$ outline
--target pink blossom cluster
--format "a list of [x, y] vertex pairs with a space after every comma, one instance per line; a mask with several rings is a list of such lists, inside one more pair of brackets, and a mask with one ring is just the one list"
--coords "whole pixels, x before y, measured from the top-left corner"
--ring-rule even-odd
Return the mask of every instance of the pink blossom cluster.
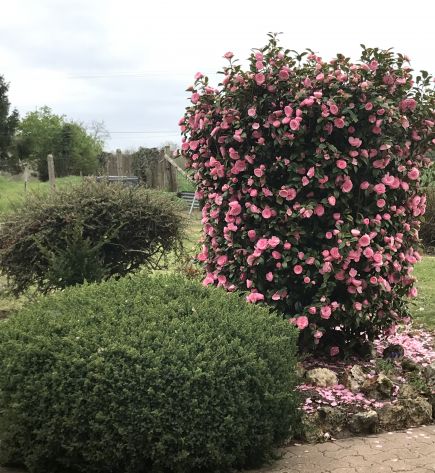
[[221, 286], [230, 291], [241, 289], [248, 292], [247, 299], [250, 303], [266, 302], [274, 307], [301, 330], [301, 345], [330, 350], [334, 354], [375, 337], [378, 333], [409, 317], [405, 299], [417, 295], [412, 273], [413, 265], [420, 260], [418, 245], [419, 220], [424, 213], [426, 198], [419, 190], [420, 169], [430, 163], [426, 155], [434, 142], [434, 95], [427, 75], [416, 85], [406, 58], [389, 51], [364, 48], [360, 61], [354, 64], [340, 54], [329, 62], [310, 52], [300, 56], [283, 49], [273, 37], [264, 49], [253, 51], [247, 71], [237, 64], [232, 53], [225, 54], [230, 63], [223, 71], [223, 81], [218, 88], [211, 87], [207, 78], [198, 72], [191, 90], [191, 102], [179, 123], [183, 137], [181, 149], [187, 168], [198, 184], [197, 196], [202, 205], [203, 247], [197, 258], [207, 271], [203, 283]]

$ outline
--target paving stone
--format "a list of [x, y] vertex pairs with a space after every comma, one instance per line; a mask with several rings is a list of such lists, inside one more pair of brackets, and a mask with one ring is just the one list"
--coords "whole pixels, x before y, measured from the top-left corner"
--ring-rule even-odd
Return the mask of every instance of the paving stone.
[[[281, 465], [279, 461], [267, 468], [260, 470], [264, 473], [326, 473], [435, 473], [435, 425], [429, 425], [418, 428], [413, 428], [400, 432], [392, 432], [366, 437], [355, 437], [322, 444], [310, 444], [298, 446], [290, 446], [282, 451], [286, 460], [286, 465]], [[259, 471], [252, 470], [248, 473], [259, 473]]]

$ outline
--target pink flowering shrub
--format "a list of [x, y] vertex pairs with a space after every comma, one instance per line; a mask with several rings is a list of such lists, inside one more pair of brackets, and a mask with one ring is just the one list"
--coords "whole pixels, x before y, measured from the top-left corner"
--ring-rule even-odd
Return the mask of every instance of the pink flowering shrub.
[[417, 295], [411, 270], [420, 257], [417, 251], [419, 220], [425, 209], [425, 196], [419, 193], [420, 169], [428, 164], [425, 154], [434, 142], [434, 94], [430, 86], [431, 78], [425, 71], [414, 84], [406, 56], [376, 49], [363, 48], [360, 62], [354, 63], [340, 54], [327, 63], [311, 52], [298, 54], [280, 47], [272, 34], [269, 44], [251, 54], [247, 71], [234, 61], [232, 52], [224, 54], [230, 64], [223, 69], [224, 78], [218, 89], [210, 87], [208, 78], [197, 72], [192, 88], [191, 103], [180, 123], [183, 136], [182, 153], [198, 187], [197, 195], [202, 204], [203, 246], [198, 258], [206, 270], [204, 283], [248, 291], [247, 300], [252, 303], [265, 302], [273, 306], [299, 328], [301, 347], [326, 349], [332, 355], [364, 345], [381, 332], [391, 330], [397, 322], [409, 320], [406, 297]]

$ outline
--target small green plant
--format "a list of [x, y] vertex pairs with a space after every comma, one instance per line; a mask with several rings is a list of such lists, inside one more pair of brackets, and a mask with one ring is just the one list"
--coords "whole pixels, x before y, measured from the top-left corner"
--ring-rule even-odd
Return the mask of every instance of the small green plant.
[[392, 374], [396, 371], [396, 367], [394, 363], [390, 360], [386, 360], [379, 358], [375, 360], [376, 365], [376, 369], [378, 372], [382, 372], [387, 375]]
[[408, 375], [408, 383], [419, 393], [426, 394], [430, 394], [431, 390], [427, 383], [419, 371], [414, 371], [416, 372], [410, 372]]
[[45, 297], [2, 323], [0, 334], [0, 463], [24, 464], [32, 473], [74, 473], [213, 472], [254, 465], [269, 457], [274, 446], [294, 435], [300, 422], [295, 384], [297, 330], [287, 322], [271, 314], [267, 308], [250, 305], [236, 293], [230, 294], [219, 288], [205, 288], [200, 283], [178, 276], [150, 277], [135, 275], [130, 277], [71, 288]]

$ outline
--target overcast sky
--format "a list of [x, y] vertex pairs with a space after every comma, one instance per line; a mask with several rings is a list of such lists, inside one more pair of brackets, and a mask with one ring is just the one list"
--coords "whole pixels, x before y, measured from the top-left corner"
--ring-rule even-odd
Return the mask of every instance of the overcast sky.
[[193, 82], [193, 75], [198, 71], [211, 75], [225, 64], [222, 55], [231, 49], [241, 60], [248, 56], [251, 48], [264, 46], [268, 31], [283, 32], [281, 43], [291, 49], [302, 50], [308, 46], [327, 60], [339, 51], [355, 59], [359, 58], [359, 43], [384, 48], [393, 47], [411, 57], [413, 67], [435, 73], [434, 2], [429, 0], [408, 1], [396, 0], [315, 0], [305, 1], [283, 0], [221, 0], [217, 1], [191, 0], [1, 0], [0, 24], [0, 72], [10, 83], [9, 99], [22, 115], [42, 105], [48, 105], [57, 113], [87, 124], [93, 121], [104, 121], [111, 135], [106, 144], [107, 149], [157, 146], [167, 141], [179, 142], [178, 123], [187, 102], [185, 89]]

